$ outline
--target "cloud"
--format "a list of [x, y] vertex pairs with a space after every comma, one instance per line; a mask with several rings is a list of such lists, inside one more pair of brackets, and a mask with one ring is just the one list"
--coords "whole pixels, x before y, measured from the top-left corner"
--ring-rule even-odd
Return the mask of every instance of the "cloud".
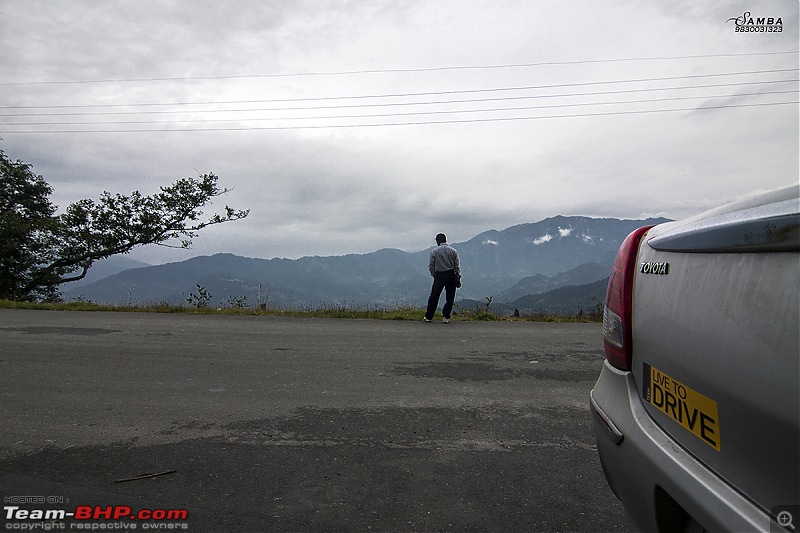
[[[758, 9], [782, 17], [786, 32], [770, 36], [738, 36], [725, 20], [742, 10], [691, 2], [572, 2], [564, 6], [530, 2], [480, 3], [378, 0], [367, 2], [237, 2], [235, 10], [223, 3], [178, 1], [169, 3], [9, 0], [0, 4], [3, 83], [0, 92], [0, 147], [12, 158], [22, 158], [55, 187], [54, 200], [59, 206], [104, 192], [152, 192], [180, 177], [213, 171], [230, 193], [213, 204], [252, 209], [249, 218], [202, 231], [190, 252], [156, 248], [134, 252], [149, 262], [177, 260], [190, 254], [230, 252], [257, 258], [358, 253], [389, 247], [414, 251], [427, 248], [440, 230], [457, 243], [484, 232], [562, 214], [634, 219], [656, 213], [672, 218], [686, 217], [758, 189], [770, 189], [796, 181], [798, 174], [798, 105], [770, 105], [797, 95], [743, 95], [754, 91], [798, 89], [792, 73], [702, 78], [713, 74], [796, 68], [798, 54], [776, 54], [796, 48], [798, 3], [763, 2]], [[704, 108], [739, 103], [759, 106], [709, 110]], [[531, 21], [563, 21], [529, 31]], [[13, 86], [30, 81], [71, 82]], [[554, 238], [548, 233], [537, 240], [540, 245]], [[110, 132], [125, 129], [174, 131]], [[29, 133], [60, 129], [71, 133]], [[559, 227], [559, 238], [573, 234]], [[87, 128], [108, 133], [80, 133]]]
[[545, 234], [533, 240], [532, 243], [537, 246], [551, 241], [554, 237], [548, 233], [545, 233]]
[[573, 228], [562, 228], [558, 228], [559, 237], [563, 238], [569, 236], [573, 230]]

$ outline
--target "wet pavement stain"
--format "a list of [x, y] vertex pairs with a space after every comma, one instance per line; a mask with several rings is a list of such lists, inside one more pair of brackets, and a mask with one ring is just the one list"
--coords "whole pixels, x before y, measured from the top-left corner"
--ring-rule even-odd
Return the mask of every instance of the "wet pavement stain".
[[421, 362], [417, 363], [396, 363], [392, 370], [394, 374], [418, 377], [453, 380], [461, 382], [484, 382], [513, 379], [520, 376], [519, 372], [514, 370], [501, 368], [489, 363], [471, 362]]
[[0, 331], [11, 331], [34, 335], [43, 334], [67, 335], [88, 336], [94, 336], [118, 333], [121, 331], [101, 328], [64, 327], [50, 327], [26, 326], [24, 327], [6, 327], [0, 328]]
[[[522, 378], [529, 378], [571, 382], [590, 381], [596, 380], [599, 374], [599, 369], [594, 365], [584, 369], [543, 367], [529, 368], [503, 368], [493, 364], [482, 362], [462, 362], [453, 361], [445, 362], [396, 363], [392, 369], [393, 374], [427, 378], [452, 380], [460, 382], [479, 382], [484, 383]], [[538, 364], [540, 360], [531, 360], [527, 364]]]
[[462, 450], [507, 451], [516, 447], [539, 446], [551, 446], [593, 449], [594, 443], [587, 412], [575, 409], [517, 409], [500, 405], [489, 408], [439, 408], [386, 407], [377, 409], [335, 409], [301, 408], [284, 417], [233, 423], [224, 427], [221, 440], [235, 439], [239, 444], [266, 445], [313, 445], [328, 446], [343, 445]]

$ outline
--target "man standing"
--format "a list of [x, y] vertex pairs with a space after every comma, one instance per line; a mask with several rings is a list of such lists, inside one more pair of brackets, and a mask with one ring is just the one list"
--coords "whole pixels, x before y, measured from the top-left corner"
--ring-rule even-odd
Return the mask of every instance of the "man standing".
[[442, 310], [444, 318], [442, 323], [449, 323], [454, 302], [456, 289], [461, 286], [461, 273], [458, 252], [447, 244], [445, 234], [441, 233], [436, 236], [437, 247], [431, 251], [429, 262], [429, 270], [434, 279], [424, 319], [426, 323], [431, 322], [439, 302], [440, 296], [444, 288], [446, 296], [446, 301]]

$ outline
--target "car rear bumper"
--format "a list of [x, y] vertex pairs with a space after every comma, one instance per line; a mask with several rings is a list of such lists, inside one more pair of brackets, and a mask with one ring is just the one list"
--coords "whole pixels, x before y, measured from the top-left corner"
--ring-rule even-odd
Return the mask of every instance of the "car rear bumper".
[[613, 491], [622, 502], [637, 530], [646, 531], [670, 530], [751, 531], [786, 531], [765, 511], [744, 496], [688, 453], [653, 422], [647, 413], [639, 397], [632, 373], [618, 370], [606, 362], [595, 386], [590, 395], [590, 404], [598, 452], [608, 483]]

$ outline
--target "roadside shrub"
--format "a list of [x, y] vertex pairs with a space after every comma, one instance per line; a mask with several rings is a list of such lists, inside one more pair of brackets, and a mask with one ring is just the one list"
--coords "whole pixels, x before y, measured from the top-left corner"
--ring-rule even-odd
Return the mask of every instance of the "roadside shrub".
[[198, 284], [195, 286], [197, 293], [191, 293], [187, 299], [187, 303], [191, 306], [193, 306], [199, 309], [207, 308], [212, 297], [212, 295], [203, 287]]

